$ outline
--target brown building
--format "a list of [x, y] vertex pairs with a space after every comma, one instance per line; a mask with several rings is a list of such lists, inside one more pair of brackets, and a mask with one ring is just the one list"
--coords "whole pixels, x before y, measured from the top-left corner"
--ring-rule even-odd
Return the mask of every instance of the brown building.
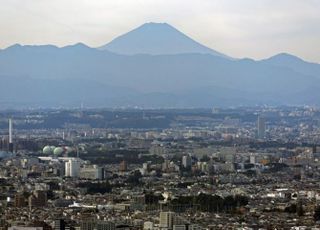
[[27, 206], [26, 197], [25, 198], [24, 194], [16, 194], [14, 198], [14, 206], [17, 207], [25, 207]]
[[127, 162], [126, 161], [122, 161], [119, 165], [119, 171], [123, 171], [121, 172], [127, 171], [128, 167]]

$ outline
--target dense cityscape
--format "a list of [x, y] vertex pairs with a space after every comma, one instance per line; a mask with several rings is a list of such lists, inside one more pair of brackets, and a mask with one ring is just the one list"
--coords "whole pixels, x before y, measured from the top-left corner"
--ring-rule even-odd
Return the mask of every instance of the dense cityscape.
[[318, 183], [320, 176], [320, 109], [313, 107], [266, 107], [219, 108], [207, 109], [112, 109], [60, 109], [42, 110], [4, 111], [0, 112], [0, 158], [0, 229], [21, 230], [67, 229], [92, 230], [136, 229], [153, 230], [243, 229], [274, 229], [278, 228], [307, 229], [316, 229], [320, 222], [320, 188]]
[[0, 230], [281, 230], [320, 230], [320, 0], [223, 0], [28, 0], [1, 0], [0, 19]]

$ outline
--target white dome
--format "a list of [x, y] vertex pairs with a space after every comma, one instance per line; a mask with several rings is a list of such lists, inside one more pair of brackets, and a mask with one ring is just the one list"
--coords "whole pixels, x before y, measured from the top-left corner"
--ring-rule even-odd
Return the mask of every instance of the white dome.
[[53, 153], [53, 151], [51, 147], [49, 146], [45, 146], [43, 149], [43, 154], [44, 154], [48, 155]]
[[65, 150], [61, 147], [56, 147], [53, 152], [54, 155], [61, 155], [64, 151]]

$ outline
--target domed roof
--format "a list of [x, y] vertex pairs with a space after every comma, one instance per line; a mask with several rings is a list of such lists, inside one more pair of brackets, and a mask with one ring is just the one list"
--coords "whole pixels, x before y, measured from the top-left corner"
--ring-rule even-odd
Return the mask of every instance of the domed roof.
[[51, 146], [45, 146], [43, 149], [43, 154], [44, 154], [48, 155], [53, 153], [53, 148], [52, 150]]
[[53, 152], [54, 155], [61, 155], [64, 151], [65, 150], [61, 147], [56, 147]]

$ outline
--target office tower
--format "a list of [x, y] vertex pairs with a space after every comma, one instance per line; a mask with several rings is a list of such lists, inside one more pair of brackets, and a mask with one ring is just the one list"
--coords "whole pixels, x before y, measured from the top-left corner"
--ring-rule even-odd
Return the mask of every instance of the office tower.
[[9, 122], [9, 152], [13, 152], [13, 147], [12, 132], [12, 120], [10, 117]]
[[80, 171], [80, 161], [79, 161], [75, 159], [73, 159], [69, 160], [69, 161], [65, 163], [65, 176], [70, 177], [79, 177]]
[[192, 161], [190, 156], [188, 155], [184, 156], [182, 158], [182, 164], [184, 168], [189, 169], [190, 169], [192, 165]]
[[173, 227], [173, 225], [175, 214], [174, 212], [160, 212], [160, 220], [159, 225], [160, 229], [172, 229]]
[[265, 137], [265, 130], [266, 128], [265, 123], [265, 119], [263, 117], [259, 116], [258, 115], [257, 126], [257, 135], [258, 139], [264, 139]]

